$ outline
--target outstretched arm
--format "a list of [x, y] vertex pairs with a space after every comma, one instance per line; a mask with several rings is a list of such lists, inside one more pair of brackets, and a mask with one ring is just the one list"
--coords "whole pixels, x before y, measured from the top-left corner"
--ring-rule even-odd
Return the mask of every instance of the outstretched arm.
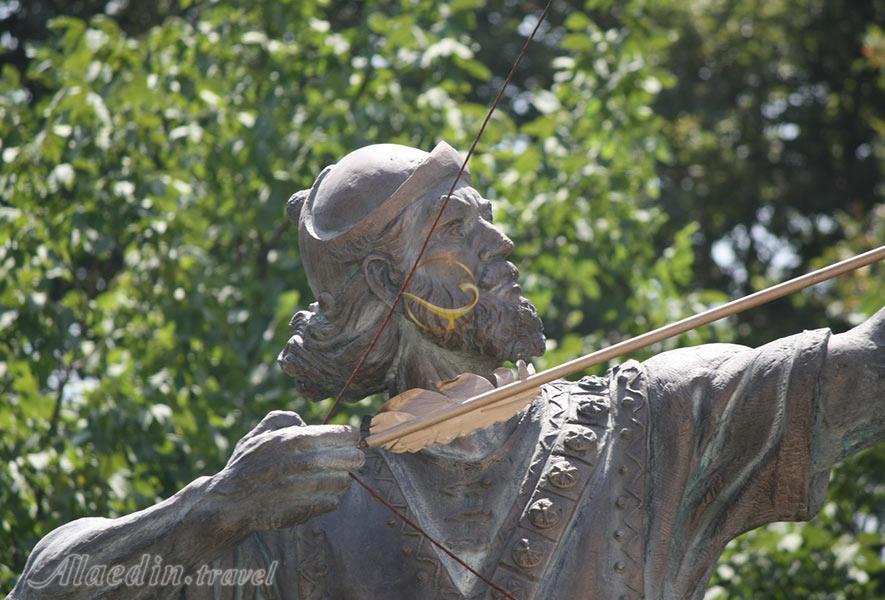
[[650, 527], [662, 530], [661, 542], [648, 548], [655, 572], [681, 573], [671, 581], [691, 582], [692, 587], [672, 587], [664, 596], [678, 598], [701, 595], [714, 563], [709, 558], [717, 556], [731, 539], [753, 528], [776, 521], [808, 520], [816, 513], [824, 497], [830, 469], [839, 459], [885, 438], [885, 309], [862, 325], [841, 335], [830, 335], [828, 330], [808, 331], [771, 342], [759, 348], [715, 344], [670, 351], [645, 362], [650, 377], [651, 434], [650, 447], [654, 458], [653, 483], [662, 492], [652, 507]]
[[885, 308], [881, 308], [872, 318], [843, 334], [833, 335], [829, 340], [826, 357], [821, 374], [820, 397], [820, 421], [817, 438], [814, 442], [813, 457], [815, 471], [821, 472], [828, 469], [841, 460], [867, 447], [885, 440]]

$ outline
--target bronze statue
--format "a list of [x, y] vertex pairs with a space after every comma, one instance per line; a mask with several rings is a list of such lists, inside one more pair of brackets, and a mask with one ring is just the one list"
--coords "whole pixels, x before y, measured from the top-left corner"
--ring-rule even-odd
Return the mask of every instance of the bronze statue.
[[[849, 332], [807, 331], [755, 349], [721, 343], [665, 352], [645, 362], [627, 361], [605, 375], [545, 385], [539, 398], [509, 421], [412, 455], [358, 449], [359, 431], [343, 426], [307, 426], [292, 412], [272, 412], [238, 443], [226, 467], [216, 475], [199, 479], [157, 506], [117, 519], [81, 519], [54, 530], [36, 546], [11, 598], [109, 598], [450, 599], [701, 598], [725, 543], [743, 532], [773, 521], [810, 519], [820, 507], [831, 467], [846, 456], [885, 439], [885, 309]], [[430, 153], [385, 143], [357, 150], [321, 173], [310, 190], [296, 194], [289, 203], [289, 217], [298, 223], [302, 259], [317, 302], [292, 317], [292, 336], [278, 361], [306, 397], [320, 399], [338, 393], [392, 304], [460, 164], [460, 155], [443, 142]], [[541, 321], [517, 284], [517, 269], [506, 260], [514, 245], [492, 223], [490, 204], [466, 180], [455, 190], [405, 298], [347, 395], [353, 401], [381, 391], [393, 396], [413, 387], [430, 388], [468, 371], [497, 383], [502, 362], [538, 356], [545, 350]], [[126, 572], [146, 557], [181, 566], [191, 579], [163, 582], [63, 582], [71, 556], [86, 557], [77, 568], [111, 564]], [[429, 543], [427, 537], [397, 518], [347, 477], [352, 470], [429, 534], [506, 593], [494, 589]], [[207, 584], [195, 576], [206, 569], [264, 570], [265, 580]]]

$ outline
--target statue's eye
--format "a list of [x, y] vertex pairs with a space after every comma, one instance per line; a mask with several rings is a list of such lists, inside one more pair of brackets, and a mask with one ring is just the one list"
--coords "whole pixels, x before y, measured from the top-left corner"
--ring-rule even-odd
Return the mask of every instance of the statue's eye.
[[443, 226], [443, 232], [446, 236], [453, 237], [462, 237], [464, 232], [464, 219], [455, 219], [457, 220], [450, 221]]

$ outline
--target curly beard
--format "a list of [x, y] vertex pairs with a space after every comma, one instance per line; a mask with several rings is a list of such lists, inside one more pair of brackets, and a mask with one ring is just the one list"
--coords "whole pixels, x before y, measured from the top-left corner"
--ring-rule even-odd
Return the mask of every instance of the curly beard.
[[[439, 346], [448, 350], [482, 356], [499, 364], [507, 360], [525, 359], [543, 354], [545, 347], [542, 322], [533, 304], [521, 294], [516, 282], [517, 269], [511, 263], [501, 260], [485, 266], [478, 279], [479, 297], [473, 309], [455, 321], [453, 330], [447, 330], [445, 320], [404, 297], [403, 302], [410, 302], [409, 307], [424, 335]], [[409, 292], [437, 306], [444, 307], [464, 306], [473, 299], [472, 294], [462, 291], [455, 286], [445, 285], [419, 272], [412, 281]]]

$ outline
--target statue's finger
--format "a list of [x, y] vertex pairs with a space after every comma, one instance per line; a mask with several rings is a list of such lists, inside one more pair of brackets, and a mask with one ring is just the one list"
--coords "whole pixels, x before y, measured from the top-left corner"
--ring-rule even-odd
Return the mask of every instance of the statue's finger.
[[336, 495], [341, 494], [349, 488], [351, 480], [346, 473], [338, 472], [329, 472], [316, 474], [306, 479], [294, 477], [292, 481], [294, 485], [301, 486], [301, 489], [309, 488], [311, 495], [318, 494], [323, 495], [327, 495], [331, 494]]
[[358, 428], [340, 425], [312, 425], [278, 431], [285, 444], [293, 448], [305, 450], [335, 448], [356, 448], [359, 442], [360, 437]]
[[268, 431], [276, 430], [286, 427], [301, 426], [305, 426], [305, 423], [297, 413], [290, 411], [275, 410], [268, 413], [249, 434], [256, 435]]
[[326, 473], [344, 476], [349, 472], [359, 469], [364, 464], [364, 455], [360, 450], [348, 448], [342, 449], [332, 449], [316, 450], [308, 452], [301, 451], [293, 452], [288, 456], [284, 456], [282, 461], [278, 459], [272, 467], [280, 476], [311, 477], [315, 473], [321, 474]]
[[245, 443], [253, 439], [262, 434], [288, 427], [298, 427], [306, 425], [297, 412], [276, 410], [269, 413], [251, 430], [240, 439], [237, 443], [234, 450], [234, 454], [243, 449]]

